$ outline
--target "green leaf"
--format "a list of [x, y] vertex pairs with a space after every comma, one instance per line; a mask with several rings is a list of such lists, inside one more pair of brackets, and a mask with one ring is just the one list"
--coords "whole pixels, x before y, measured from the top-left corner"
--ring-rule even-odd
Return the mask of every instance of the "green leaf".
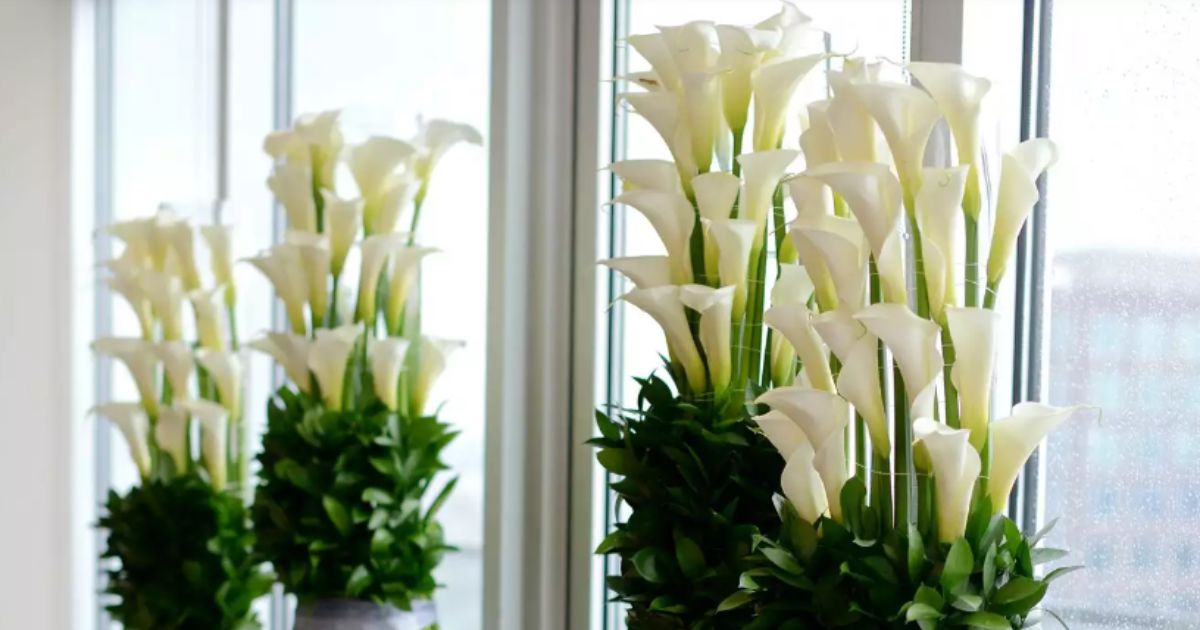
[[942, 612], [924, 603], [917, 602], [910, 605], [905, 614], [906, 623], [910, 623], [922, 620], [931, 620], [943, 618]]
[[621, 440], [621, 431], [617, 424], [612, 421], [607, 415], [598, 410], [595, 413], [596, 424], [602, 436], [610, 440]]
[[379, 488], [371, 487], [363, 490], [361, 497], [363, 501], [373, 506], [382, 505], [390, 505], [394, 502], [392, 496], [384, 490]]
[[1031, 559], [1034, 566], [1059, 560], [1065, 557], [1070, 553], [1067, 550], [1054, 548], [1036, 548], [1031, 551]]
[[707, 568], [703, 552], [697, 543], [683, 534], [678, 530], [674, 531], [676, 560], [685, 576], [690, 579], [695, 579], [704, 574]]
[[908, 527], [907, 554], [907, 567], [909, 579], [914, 582], [918, 580], [924, 567], [925, 561], [925, 552], [923, 540], [918, 527], [915, 523], [910, 523]]
[[1038, 530], [1030, 540], [1030, 545], [1035, 546], [1053, 530], [1059, 519], [1056, 517], [1045, 524], [1042, 528]]
[[597, 546], [593, 553], [597, 555], [607, 554], [622, 548], [631, 544], [631, 536], [626, 532], [622, 530], [615, 530], [606, 536], [604, 540]]
[[970, 546], [966, 539], [961, 538], [953, 543], [947, 556], [941, 577], [940, 582], [945, 592], [952, 593], [965, 582], [973, 570], [974, 561]]
[[964, 593], [955, 596], [951, 604], [954, 609], [966, 612], [974, 612], [980, 609], [983, 604], [983, 599], [979, 595]]
[[424, 518], [426, 523], [432, 522], [438, 512], [448, 499], [451, 493], [456, 486], [459, 477], [453, 477], [446, 483], [432, 502], [426, 513]]
[[630, 452], [625, 449], [611, 448], [607, 448], [599, 450], [596, 456], [598, 461], [605, 469], [614, 474], [623, 475], [628, 475], [636, 470], [636, 461]]
[[357, 597], [373, 583], [373, 577], [365, 565], [358, 565], [351, 574], [346, 585], [346, 594], [353, 598]]
[[750, 603], [753, 599], [752, 593], [745, 591], [737, 591], [722, 600], [716, 609], [718, 613], [737, 609]]
[[779, 548], [769, 547], [764, 547], [760, 551], [766, 558], [781, 569], [790, 573], [797, 574], [801, 574], [804, 572], [803, 568], [791, 554], [785, 550]]
[[1026, 615], [1043, 598], [1047, 590], [1047, 583], [1025, 577], [1016, 577], [1000, 588], [992, 598], [991, 607], [998, 612], [1006, 614]]
[[1048, 583], [1070, 573], [1085, 568], [1081, 565], [1059, 567], [1050, 571], [1043, 577], [1042, 581]]
[[327, 515], [341, 535], [346, 536], [350, 531], [351, 525], [349, 516], [343, 504], [335, 498], [330, 495], [324, 495], [322, 498], [322, 504]]
[[988, 547], [982, 571], [983, 596], [990, 596], [995, 584], [997, 547], [993, 544]]
[[862, 523], [862, 509], [868, 491], [862, 480], [857, 477], [850, 477], [843, 486], [840, 495], [841, 504], [845, 521], [848, 528], [860, 538], [865, 538]]
[[927, 585], [923, 584], [918, 587], [913, 600], [914, 603], [921, 603], [940, 611], [944, 605], [944, 600], [937, 590]]
[[651, 583], [659, 584], [666, 583], [668, 578], [665, 572], [665, 568], [661, 566], [660, 551], [656, 548], [648, 547], [639, 551], [633, 556], [631, 560], [639, 575]]
[[1012, 626], [1007, 619], [999, 615], [988, 612], [974, 612], [962, 618], [959, 623], [972, 628], [978, 628], [984, 630], [1011, 630]]

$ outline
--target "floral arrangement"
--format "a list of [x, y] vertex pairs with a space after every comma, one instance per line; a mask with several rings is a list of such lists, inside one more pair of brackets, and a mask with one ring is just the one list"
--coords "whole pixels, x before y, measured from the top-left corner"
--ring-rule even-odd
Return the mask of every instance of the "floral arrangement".
[[[231, 228], [218, 225], [200, 227], [211, 259], [213, 283], [205, 288], [196, 261], [195, 230], [167, 208], [152, 217], [115, 223], [106, 230], [124, 244], [121, 255], [107, 263], [106, 285], [130, 306], [139, 324], [140, 336], [99, 338], [91, 346], [96, 353], [120, 361], [132, 377], [141, 399], [136, 402], [112, 402], [99, 405], [95, 411], [111, 420], [124, 436], [141, 481], [124, 494], [111, 491], [99, 525], [109, 532], [104, 556], [117, 562], [108, 572], [106, 592], [117, 599], [107, 610], [127, 628], [257, 628], [250, 602], [268, 591], [272, 580], [251, 556], [251, 534], [241, 496], [246, 485], [246, 442], [241, 410], [242, 383], [234, 314], [236, 295], [230, 255]], [[184, 311], [191, 310], [193, 326], [185, 329]], [[184, 335], [187, 329], [196, 333], [190, 342]]]
[[[991, 395], [998, 316], [993, 306], [1021, 227], [1040, 196], [1035, 180], [1056, 160], [1056, 147], [1046, 138], [1027, 141], [1003, 156], [994, 208], [984, 180], [979, 128], [980, 105], [991, 84], [951, 64], [912, 63], [900, 68], [821, 50], [822, 32], [787, 2], [779, 14], [751, 28], [695, 22], [628, 39], [653, 70], [628, 78], [647, 90], [623, 96], [664, 137], [674, 162], [635, 160], [612, 165], [626, 189], [616, 200], [646, 215], [662, 239], [668, 255], [606, 261], [636, 284], [623, 299], [650, 314], [665, 330], [675, 391], [656, 377], [642, 381], [641, 408], [616, 419], [600, 417], [599, 462], [622, 478], [612, 486], [632, 511], [597, 551], [620, 553], [623, 573], [609, 582], [618, 599], [629, 603], [630, 628], [945, 627], [1020, 628], [1035, 620], [1049, 584], [1071, 567], [1039, 574], [1036, 565], [1061, 558], [1065, 551], [1038, 547], [1042, 534], [1028, 536], [1002, 514], [1018, 472], [1045, 434], [1079, 410], [1032, 403], [1018, 404], [1009, 417], [993, 421]], [[821, 97], [806, 103], [798, 130], [786, 126], [800, 84], [813, 82], [824, 67]], [[695, 541], [689, 532], [701, 521], [729, 523], [737, 545]], [[766, 471], [772, 479], [761, 487], [719, 495], [731, 508], [709, 503], [710, 487], [756, 480]], [[769, 521], [738, 519], [774, 488], [782, 489]], [[953, 160], [928, 147], [942, 120], [953, 138]], [[986, 227], [985, 203], [993, 216], [985, 279], [980, 277], [980, 227]], [[753, 103], [752, 152], [739, 154]], [[763, 438], [783, 457], [760, 457]], [[716, 462], [738, 463], [711, 478]], [[769, 282], [771, 307], [763, 310]]]
[[[282, 584], [304, 604], [337, 599], [368, 600], [406, 610], [431, 597], [436, 587], [432, 572], [448, 547], [435, 516], [456, 483], [452, 478], [429, 500], [437, 475], [446, 469], [440, 454], [456, 434], [429, 405], [429, 392], [456, 343], [420, 335], [419, 262], [434, 249], [417, 244], [417, 225], [435, 165], [456, 142], [481, 143], [479, 133], [465, 125], [438, 120], [426, 122], [412, 142], [377, 135], [356, 146], [345, 147], [336, 111], [300, 117], [293, 128], [269, 134], [264, 148], [277, 163], [267, 183], [286, 212], [288, 231], [283, 241], [250, 262], [268, 278], [285, 309], [289, 330], [270, 333], [250, 345], [276, 359], [289, 380], [271, 399], [261, 455], [261, 475], [252, 510], [259, 551], [272, 562]], [[335, 173], [345, 164], [357, 187], [357, 197], [345, 198], [336, 194]]]

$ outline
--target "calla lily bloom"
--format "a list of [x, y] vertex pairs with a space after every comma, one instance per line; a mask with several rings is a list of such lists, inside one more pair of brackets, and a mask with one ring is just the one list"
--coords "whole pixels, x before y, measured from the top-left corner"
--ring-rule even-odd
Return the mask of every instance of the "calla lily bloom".
[[613, 203], [626, 205], [643, 214], [655, 230], [665, 247], [672, 266], [672, 279], [677, 283], [691, 282], [692, 276], [689, 245], [694, 224], [694, 212], [690, 202], [682, 195], [649, 190], [639, 190], [623, 193], [613, 199]]
[[180, 340], [158, 342], [152, 348], [158, 360], [162, 363], [171, 387], [171, 399], [176, 400], [189, 398], [189, 384], [191, 375], [195, 367], [195, 360], [191, 347], [187, 342]]
[[829, 511], [829, 503], [823, 482], [815, 466], [816, 453], [812, 445], [806, 440], [796, 447], [788, 457], [781, 478], [781, 490], [801, 518], [810, 523], [815, 523], [821, 516]]
[[794, 56], [805, 49], [822, 46], [824, 42], [824, 32], [812, 26], [812, 19], [797, 8], [794, 3], [787, 0], [783, 0], [780, 12], [757, 24], [755, 28], [763, 30], [774, 30], [780, 33], [780, 40], [773, 48], [767, 52], [767, 58], [786, 57]]
[[999, 512], [1007, 507], [1009, 494], [1016, 479], [1028, 458], [1047, 435], [1082, 408], [1078, 406], [1059, 407], [1033, 402], [1025, 402], [1014, 406], [1011, 416], [997, 421], [991, 425], [993, 453], [987, 487], [995, 511]]
[[802, 173], [786, 180], [788, 192], [797, 210], [797, 222], [806, 223], [822, 216], [833, 215], [833, 203], [830, 189], [820, 180]]
[[403, 235], [398, 233], [370, 235], [361, 242], [362, 262], [359, 283], [356, 321], [365, 321], [370, 325], [375, 321], [374, 317], [377, 309], [377, 291], [380, 275], [392, 254], [403, 246]]
[[283, 301], [292, 330], [301, 333], [307, 331], [307, 324], [305, 320], [305, 304], [307, 300], [308, 285], [304, 271], [299, 247], [290, 243], [284, 243], [275, 246], [265, 253], [247, 260], [267, 278], [279, 299]]
[[934, 101], [925, 91], [909, 85], [889, 83], [871, 83], [867, 84], [851, 84], [850, 89], [876, 122], [886, 138], [906, 196], [913, 195], [920, 185], [920, 179], [926, 145], [940, 114]]
[[329, 305], [329, 277], [331, 270], [331, 255], [328, 236], [319, 234], [291, 231], [285, 237], [286, 241], [298, 248], [299, 256], [306, 282], [307, 298], [313, 318], [317, 322], [324, 321]]
[[709, 375], [715, 394], [721, 395], [728, 389], [732, 376], [732, 345], [731, 341], [732, 313], [734, 298], [734, 286], [727, 286], [716, 289], [702, 285], [691, 284], [680, 287], [680, 299], [684, 305], [700, 314], [698, 335], [707, 360]]
[[202, 348], [196, 352], [196, 358], [200, 365], [214, 381], [221, 403], [229, 413], [230, 417], [236, 421], [240, 417], [241, 405], [242, 365], [241, 358], [237, 353], [230, 351], [217, 351]]
[[386, 309], [386, 320], [389, 331], [399, 331], [412, 284], [416, 278], [420, 261], [426, 256], [437, 251], [436, 247], [399, 247], [392, 255], [392, 262], [389, 278], [389, 286]]
[[928, 168], [924, 170], [921, 187], [916, 196], [916, 218], [924, 251], [925, 278], [929, 291], [930, 311], [935, 318], [941, 319], [944, 308], [956, 304], [954, 266], [957, 256], [957, 239], [961, 229], [961, 216], [960, 209], [968, 172], [966, 165], [947, 169]]
[[699, 351], [690, 330], [680, 293], [681, 289], [677, 284], [644, 289], [638, 288], [626, 293], [622, 299], [650, 315], [664, 331], [671, 355], [683, 368], [689, 385], [694, 392], [703, 392], [706, 384], [706, 375]]
[[919, 81], [922, 87], [929, 92], [946, 120], [955, 141], [959, 164], [968, 166], [970, 178], [966, 188], [972, 192], [975, 201], [963, 205], [975, 220], [979, 218], [979, 171], [980, 147], [979, 120], [982, 101], [991, 88], [991, 82], [985, 78], [977, 77], [967, 73], [959, 64], [925, 62], [913, 62], [908, 65], [909, 73]]
[[174, 255], [174, 259], [178, 267], [179, 276], [185, 289], [189, 291], [199, 288], [201, 283], [195, 260], [194, 237], [194, 231], [190, 224], [184, 220], [174, 221], [168, 230], [171, 250]]
[[273, 132], [264, 141], [264, 151], [277, 160], [281, 160], [308, 168], [316, 188], [333, 188], [334, 168], [343, 145], [343, 140], [337, 123], [341, 112], [337, 110], [329, 110], [317, 113], [303, 115], [297, 118], [292, 129]]
[[[813, 283], [804, 267], [794, 263], [781, 263], [778, 277], [771, 291], [771, 305], [796, 304], [806, 304], [813, 293]], [[777, 386], [791, 385], [795, 379], [795, 351], [790, 342], [781, 335], [771, 337], [771, 348], [772, 382]]]
[[[803, 237], [795, 243], [807, 268], [813, 268], [809, 265], [817, 256], [821, 259], [833, 283], [837, 299], [833, 307], [840, 305], [848, 309], [857, 309], [864, 303], [866, 291], [867, 263], [870, 251], [861, 228], [855, 220], [831, 216], [823, 216], [810, 224], [800, 226], [798, 231]], [[806, 249], [810, 242], [816, 255], [806, 255]], [[818, 284], [818, 298], [821, 299], [821, 288]]]
[[906, 390], [913, 417], [932, 416], [933, 390], [943, 365], [940, 341], [940, 328], [933, 321], [916, 316], [906, 305], [880, 303], [869, 305], [853, 316], [862, 323], [870, 333], [882, 340], [894, 356], [905, 382]]
[[189, 459], [187, 447], [190, 427], [190, 417], [186, 410], [173, 406], [168, 406], [161, 409], [154, 425], [154, 434], [155, 442], [161, 450], [170, 456], [178, 473], [185, 472]]
[[951, 429], [926, 417], [920, 417], [913, 422], [913, 431], [916, 441], [922, 445], [931, 465], [936, 489], [936, 508], [938, 524], [938, 540], [950, 544], [964, 535], [975, 484], [980, 474], [981, 462], [979, 454], [969, 443], [969, 431]]
[[436, 165], [449, 149], [460, 143], [466, 143], [478, 146], [482, 145], [483, 139], [479, 131], [467, 124], [438, 119], [431, 119], [420, 126], [416, 144], [421, 148], [414, 163], [414, 173], [427, 184]]
[[799, 155], [799, 151], [778, 149], [740, 155], [736, 158], [743, 168], [744, 183], [740, 201], [738, 218], [753, 221], [761, 234], [765, 228], [767, 217], [772, 212], [774, 192], [787, 170]]
[[440, 339], [427, 336], [422, 336], [419, 342], [418, 368], [411, 392], [411, 413], [416, 416], [426, 413], [427, 402], [433, 386], [437, 379], [445, 369], [448, 356], [454, 350], [465, 346], [464, 342], [456, 340]]
[[97, 354], [113, 358], [123, 363], [133, 379], [146, 412], [153, 417], [158, 414], [158, 394], [156, 385], [157, 375], [157, 359], [152, 342], [140, 338], [124, 337], [102, 337], [92, 342], [91, 349]]
[[363, 223], [365, 236], [394, 233], [402, 220], [407, 220], [413, 208], [415, 198], [419, 193], [421, 182], [408, 172], [401, 172], [392, 176], [385, 185], [376, 202], [364, 205]]
[[249, 347], [269, 355], [283, 368], [289, 379], [297, 386], [299, 390], [306, 393], [310, 391], [310, 375], [308, 365], [308, 356], [311, 342], [307, 336], [303, 335], [268, 332], [265, 337], [249, 342]]
[[232, 306], [236, 294], [235, 281], [233, 274], [233, 260], [231, 252], [232, 232], [232, 227], [227, 225], [204, 225], [199, 228], [202, 236], [205, 240], [209, 249], [211, 270], [216, 284], [224, 286], [226, 291], [226, 303]]
[[121, 241], [125, 246], [121, 257], [138, 262], [139, 266], [150, 264], [151, 244], [153, 229], [153, 218], [141, 218], [112, 223], [105, 228], [106, 232]]
[[387, 337], [370, 340], [368, 344], [368, 360], [370, 364], [375, 394], [388, 409], [394, 411], [398, 410], [398, 388], [401, 373], [410, 343], [407, 339], [395, 337]]
[[738, 195], [740, 183], [739, 179], [731, 173], [723, 171], [716, 171], [699, 175], [692, 179], [692, 185], [698, 209], [701, 217], [713, 221], [725, 220], [731, 217]]
[[658, 26], [664, 43], [682, 83], [687, 74], [712, 70], [716, 65], [719, 54], [716, 46], [717, 36], [715, 24], [711, 21], [695, 20], [684, 24], [675, 26]]
[[844, 364], [858, 340], [866, 333], [865, 327], [853, 317], [852, 313], [844, 309], [839, 308], [813, 316], [812, 323], [814, 328], [836, 357]]
[[716, 137], [722, 127], [720, 77], [717, 73], [708, 71], [687, 72], [682, 77], [682, 101], [684, 105], [693, 160], [696, 164], [698, 172], [703, 173], [708, 172], [711, 166]]
[[130, 451], [131, 456], [142, 478], [148, 478], [150, 474], [151, 460], [148, 441], [150, 425], [149, 419], [141, 404], [126, 402], [111, 402], [99, 405], [91, 409], [93, 413], [107, 418], [118, 428], [125, 440]]
[[350, 358], [361, 330], [358, 324], [348, 324], [332, 329], [319, 329], [315, 331], [315, 337], [309, 347], [307, 365], [317, 382], [325, 405], [331, 410], [338, 411], [343, 409], [343, 398], [344, 378]]
[[839, 159], [837, 140], [829, 116], [830, 100], [809, 102], [807, 109], [809, 124], [807, 129], [800, 135], [800, 146], [805, 158], [806, 165], [809, 169], [830, 163], [836, 163]]
[[1046, 138], [1036, 138], [1022, 143], [1009, 153], [1003, 156], [995, 221], [987, 265], [987, 276], [990, 284], [997, 284], [1004, 273], [1022, 227], [1040, 196], [1036, 182], [1042, 173], [1057, 161], [1057, 146]]
[[878, 66], [873, 64], [856, 63], [846, 59], [842, 71], [826, 73], [834, 95], [829, 104], [826, 115], [841, 159], [852, 162], [879, 162], [877, 149], [878, 129], [869, 111], [861, 101], [853, 86], [862, 83], [876, 83], [878, 79]]
[[795, 58], [778, 59], [765, 63], [754, 71], [751, 80], [755, 104], [753, 148], [760, 152], [776, 149], [780, 146], [784, 133], [785, 122], [789, 113], [788, 106], [800, 82], [810, 71], [827, 58], [827, 54], [822, 53]]
[[624, 192], [643, 189], [682, 194], [682, 189], [677, 168], [674, 162], [668, 160], [646, 159], [631, 159], [612, 163], [608, 168], [621, 180]]
[[363, 199], [342, 200], [328, 190], [323, 190], [324, 200], [325, 231], [328, 236], [330, 255], [330, 267], [334, 278], [340, 278], [348, 253], [358, 234], [359, 226], [363, 219]]
[[849, 407], [844, 399], [830, 392], [801, 387], [783, 387], [767, 391], [756, 400], [781, 411], [800, 427], [815, 451], [814, 464], [821, 478], [829, 504], [830, 515], [834, 520], [841, 521], [840, 493], [848, 475], [845, 456], [845, 429], [849, 419]]
[[227, 314], [224, 306], [223, 297], [226, 291], [224, 285], [218, 285], [210, 290], [195, 290], [190, 292], [188, 296], [193, 308], [199, 346], [215, 350], [225, 350], [227, 346], [226, 338], [227, 332]]
[[795, 350], [801, 359], [804, 372], [814, 388], [830, 392], [835, 389], [829, 365], [827, 349], [812, 327], [811, 314], [806, 304], [802, 303], [774, 305], [763, 314], [763, 323], [781, 333]]
[[211, 401], [203, 400], [185, 400], [178, 403], [179, 407], [187, 411], [199, 422], [201, 429], [201, 453], [205, 468], [208, 472], [211, 485], [218, 491], [224, 488], [227, 478], [227, 442], [229, 415], [226, 408]]
[[139, 275], [139, 282], [143, 292], [149, 301], [153, 311], [161, 325], [163, 338], [170, 340], [182, 339], [182, 311], [183, 289], [179, 279], [165, 272], [155, 271], [146, 271]]
[[775, 48], [779, 43], [782, 35], [779, 30], [751, 28], [729, 25], [717, 25], [716, 31], [720, 47], [718, 64], [721, 69], [722, 108], [726, 123], [734, 133], [742, 133], [746, 124], [752, 92], [751, 80], [754, 72], [762, 63], [765, 53]]
[[646, 256], [633, 256], [613, 258], [599, 261], [599, 264], [606, 266], [620, 273], [629, 279], [638, 289], [647, 289], [671, 284], [671, 274], [668, 256], [656, 255], [648, 255]]
[[691, 140], [686, 128], [682, 123], [683, 118], [677, 95], [671, 92], [647, 92], [643, 93], [626, 93], [619, 97], [627, 103], [654, 128], [670, 151], [681, 180], [689, 185], [692, 178], [699, 173], [699, 168], [692, 156]]
[[755, 224], [747, 220], [731, 219], [713, 220], [709, 228], [709, 234], [717, 249], [718, 260], [717, 269], [721, 284], [730, 286], [734, 288], [732, 317], [734, 321], [740, 321], [744, 313], [747, 296], [750, 258], [753, 247], [756, 230]]
[[277, 165], [273, 173], [267, 180], [268, 187], [283, 206], [286, 211], [289, 229], [311, 232], [317, 232], [317, 219], [316, 208], [312, 193], [312, 179], [310, 170], [304, 165], [290, 162]]
[[670, 91], [678, 91], [680, 84], [680, 76], [666, 39], [663, 33], [634, 34], [626, 38], [627, 43], [632, 47], [650, 64], [654, 74], [664, 89]]
[[885, 459], [890, 458], [890, 442], [888, 430], [888, 420], [880, 386], [878, 354], [877, 350], [878, 338], [869, 333], [863, 333], [853, 344], [842, 359], [843, 364], [837, 380], [837, 389], [840, 395], [853, 404], [858, 414], [862, 416], [871, 438], [871, 442], [876, 453]]
[[150, 303], [142, 287], [140, 279], [141, 270], [134, 270], [130, 271], [117, 271], [111, 276], [105, 279], [106, 286], [114, 293], [123, 297], [133, 310], [138, 320], [141, 333], [144, 339], [151, 339], [153, 335], [153, 321]]
[[369, 204], [377, 202], [383, 194], [386, 185], [399, 167], [414, 158], [418, 149], [411, 144], [393, 137], [381, 136], [372, 136], [363, 142], [348, 149], [346, 162], [358, 188], [359, 196]]
[[795, 451], [795, 449], [808, 442], [807, 438], [800, 427], [788, 415], [778, 410], [772, 410], [764, 414], [752, 418], [760, 428], [769, 441], [783, 457]]
[[981, 452], [986, 444], [990, 411], [990, 397], [995, 357], [995, 341], [1001, 318], [994, 310], [975, 307], [963, 308], [946, 308], [946, 317], [950, 335], [956, 349], [956, 359], [951, 371], [951, 377], [958, 390], [961, 407], [961, 426], [971, 431], [971, 444]]
[[172, 232], [181, 220], [170, 205], [162, 204], [154, 215], [147, 219], [149, 227], [149, 254], [154, 271], [176, 273], [175, 266], [177, 262], [172, 256]]

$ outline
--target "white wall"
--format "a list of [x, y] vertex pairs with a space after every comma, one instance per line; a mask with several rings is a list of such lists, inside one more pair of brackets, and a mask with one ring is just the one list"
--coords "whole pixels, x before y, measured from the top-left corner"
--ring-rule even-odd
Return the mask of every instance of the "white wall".
[[[72, 221], [71, 95], [72, 91], [72, 6], [70, 0], [0, 0], [0, 383], [0, 560], [0, 630], [72, 627], [72, 615], [91, 588], [81, 585], [71, 568], [81, 558], [78, 546], [90, 540], [83, 524], [93, 517], [84, 513], [91, 498], [72, 511], [72, 480], [91, 467], [86, 445], [91, 426], [83, 416], [76, 390], [87, 392], [88, 385], [72, 373], [88, 374], [74, 361], [86, 339], [74, 333], [76, 322], [90, 320], [90, 251], [79, 237], [81, 225]], [[72, 256], [72, 244], [80, 239], [85, 246]]]

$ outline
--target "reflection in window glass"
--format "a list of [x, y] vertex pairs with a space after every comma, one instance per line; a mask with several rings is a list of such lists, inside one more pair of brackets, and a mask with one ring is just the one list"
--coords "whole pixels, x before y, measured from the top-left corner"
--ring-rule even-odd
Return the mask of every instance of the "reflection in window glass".
[[[417, 117], [453, 119], [473, 125], [487, 137], [490, 57], [490, 2], [483, 0], [413, 0], [399, 3], [373, 0], [295, 0], [295, 113], [340, 108], [348, 142], [360, 141], [372, 133], [406, 137], [415, 134]], [[432, 396], [446, 402], [440, 416], [462, 432], [447, 449], [446, 460], [459, 477], [458, 486], [440, 513], [449, 543], [461, 549], [446, 556], [436, 576], [444, 586], [436, 596], [440, 627], [471, 630], [482, 625], [484, 370], [486, 292], [487, 186], [486, 149], [460, 147], [448, 153], [438, 166], [421, 218], [422, 241], [441, 250], [423, 264], [423, 332], [434, 336], [466, 340], [466, 347], [453, 355]]]
[[[1047, 211], [1053, 281], [1050, 298], [1054, 336], [1088, 340], [1087, 346], [1051, 342], [1048, 368], [1053, 404], [1094, 403], [1104, 407], [1100, 425], [1083, 418], [1049, 440], [1044, 515], [1062, 517], [1050, 544], [1074, 550], [1072, 560], [1089, 568], [1054, 584], [1046, 603], [1077, 630], [1193, 627], [1195, 602], [1200, 593], [1188, 567], [1200, 546], [1200, 513], [1192, 489], [1200, 485], [1200, 470], [1194, 457], [1173, 456], [1197, 429], [1200, 407], [1194, 380], [1172, 396], [1173, 373], [1192, 373], [1200, 356], [1195, 318], [1200, 309], [1200, 259], [1195, 234], [1199, 226], [1194, 183], [1200, 157], [1190, 146], [1165, 139], [1200, 137], [1194, 106], [1200, 97], [1194, 34], [1200, 26], [1200, 5], [1184, 2], [1097, 2], [1093, 0], [1055, 0], [1053, 10], [1050, 134], [1061, 146], [1062, 159], [1049, 175]], [[1102, 433], [1118, 436], [1112, 466], [1084, 460], [1080, 451]], [[1079, 486], [1114, 489], [1132, 500], [1113, 510], [1078, 491]], [[1103, 400], [1078, 397], [1081, 392], [1102, 394]], [[1118, 558], [1115, 550], [1126, 550], [1128, 557]], [[1133, 580], [1124, 566], [1139, 573]], [[1107, 381], [1093, 388], [1095, 378]]]

